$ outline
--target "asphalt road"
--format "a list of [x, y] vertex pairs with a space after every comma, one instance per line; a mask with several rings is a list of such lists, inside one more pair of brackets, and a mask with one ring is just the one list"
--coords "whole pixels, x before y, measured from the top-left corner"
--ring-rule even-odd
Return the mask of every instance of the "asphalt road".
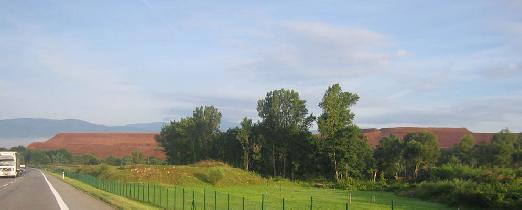
[[23, 175], [15, 178], [0, 178], [0, 209], [5, 210], [63, 210], [67, 209], [76, 210], [89, 210], [93, 209], [102, 210], [114, 209], [103, 202], [84, 193], [65, 183], [53, 176], [46, 173], [45, 177], [39, 169], [28, 169]]

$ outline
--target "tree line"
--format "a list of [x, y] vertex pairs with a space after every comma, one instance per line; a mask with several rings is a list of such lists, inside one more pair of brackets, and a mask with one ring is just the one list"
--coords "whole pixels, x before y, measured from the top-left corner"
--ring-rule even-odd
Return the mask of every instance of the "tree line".
[[[237, 127], [231, 128], [222, 133], [219, 129], [222, 115], [215, 106], [202, 106], [194, 109], [192, 116], [173, 121], [165, 125], [156, 139], [167, 155], [167, 162], [171, 164], [187, 164], [208, 159], [220, 160], [241, 168], [267, 176], [291, 178], [315, 178], [322, 177], [338, 180], [349, 178], [376, 180], [378, 177], [382, 179], [415, 179], [432, 166], [448, 163], [457, 163], [468, 164], [476, 167], [487, 165], [520, 166], [522, 135], [512, 134], [507, 129], [495, 135], [491, 144], [475, 144], [472, 136], [465, 136], [461, 143], [449, 150], [440, 150], [437, 138], [430, 132], [409, 133], [401, 139], [394, 136], [389, 136], [382, 139], [375, 149], [369, 145], [361, 130], [353, 121], [355, 115], [351, 109], [359, 100], [358, 94], [343, 91], [338, 83], [326, 89], [321, 102], [317, 105], [322, 109], [321, 115], [316, 117], [310, 114], [306, 106], [306, 101], [300, 98], [299, 93], [293, 90], [281, 89], [270, 91], [257, 102], [257, 111], [260, 120], [256, 122], [245, 117]], [[313, 122], [317, 122], [319, 134], [311, 134], [310, 129]]]
[[145, 164], [156, 165], [165, 164], [165, 161], [152, 156], [146, 157], [141, 151], [137, 150], [128, 155], [121, 157], [110, 156], [103, 159], [92, 154], [71, 154], [67, 149], [45, 150], [30, 150], [22, 146], [19, 146], [8, 149], [4, 148], [0, 148], [1, 151], [13, 151], [17, 152], [21, 164], [28, 164], [32, 166], [37, 166], [53, 164], [56, 165], [72, 164], [93, 165], [104, 163], [109, 165], [120, 166], [139, 164]]

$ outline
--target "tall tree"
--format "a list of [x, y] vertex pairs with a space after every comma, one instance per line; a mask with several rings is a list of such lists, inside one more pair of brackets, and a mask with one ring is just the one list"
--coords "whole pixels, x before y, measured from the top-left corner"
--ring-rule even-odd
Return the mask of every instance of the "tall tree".
[[405, 161], [409, 164], [409, 168], [413, 171], [412, 175], [417, 178], [419, 170], [421, 166], [427, 167], [435, 163], [440, 155], [440, 150], [438, 141], [436, 137], [430, 132], [424, 131], [425, 132], [411, 133], [406, 135], [403, 140], [405, 145], [403, 154]]
[[508, 166], [512, 164], [513, 159], [513, 155], [515, 151], [515, 146], [518, 141], [518, 137], [516, 134], [512, 133], [507, 128], [502, 130], [498, 133], [493, 136], [491, 146], [493, 146], [494, 155], [493, 156], [493, 163], [498, 166]]
[[351, 111], [350, 107], [356, 104], [360, 97], [356, 94], [348, 92], [343, 92], [339, 84], [335, 84], [330, 87], [326, 91], [321, 102], [320, 101], [319, 107], [323, 109], [323, 113], [321, 115], [318, 119], [318, 126], [321, 136], [325, 139], [335, 136], [338, 131], [347, 127], [353, 124], [353, 119], [355, 115]]
[[347, 162], [351, 154], [352, 161], [355, 158], [352, 153], [347, 153], [349, 148], [348, 140], [355, 140], [359, 137], [349, 132], [355, 132], [359, 129], [353, 124], [354, 115], [351, 111], [350, 107], [356, 104], [359, 99], [359, 95], [348, 92], [343, 92], [339, 84], [334, 84], [327, 89], [319, 106], [323, 111], [318, 120], [318, 126], [322, 140], [322, 148], [329, 158], [333, 169], [333, 174], [336, 179], [339, 179], [341, 175], [339, 170], [343, 170], [346, 172], [350, 169], [346, 166], [351, 165]]
[[222, 114], [213, 106], [202, 106], [196, 108], [193, 112], [192, 118], [194, 123], [192, 128], [190, 130], [190, 137], [192, 141], [193, 159], [193, 163], [199, 160], [208, 159], [209, 157], [212, 141], [216, 139], [220, 135], [219, 126], [221, 122]]
[[250, 139], [252, 135], [252, 129], [253, 125], [252, 124], [252, 120], [245, 117], [242, 121], [241, 124], [241, 129], [240, 127], [238, 134], [237, 132], [236, 138], [239, 142], [241, 145], [242, 150], [243, 168], [244, 169], [248, 171], [249, 169], [249, 165], [250, 161], [249, 160], [251, 147], [251, 143]]
[[471, 164], [471, 152], [475, 144], [475, 139], [472, 134], [468, 134], [463, 137], [463, 138], [459, 143], [457, 146], [457, 152], [456, 150], [457, 155], [461, 162], [465, 163], [466, 164]]
[[[288, 168], [292, 169], [295, 167], [289, 167], [288, 162], [292, 163], [292, 159], [296, 157], [289, 157], [290, 152], [291, 144], [299, 144], [304, 142], [298, 140], [304, 132], [309, 135], [308, 130], [314, 120], [313, 116], [308, 114], [308, 110], [305, 105], [306, 101], [299, 98], [299, 94], [293, 90], [279, 89], [267, 93], [264, 99], [258, 101], [257, 109], [259, 117], [262, 119], [260, 123], [263, 129], [264, 139], [267, 140], [265, 148], [270, 150], [272, 163], [272, 171], [274, 176], [281, 175], [285, 177]], [[277, 173], [277, 162], [281, 163], [279, 168], [280, 174]]]
[[221, 114], [214, 106], [204, 106], [195, 108], [192, 117], [183, 118], [178, 121], [172, 121], [168, 124], [162, 127], [160, 134], [156, 136], [156, 140], [166, 153], [168, 162], [178, 164], [183, 164], [197, 161], [209, 158], [212, 153], [213, 142], [220, 136], [219, 126], [221, 119]]
[[402, 144], [399, 138], [393, 135], [391, 135], [381, 139], [374, 151], [374, 156], [377, 162], [377, 164], [382, 174], [387, 177], [391, 177], [392, 176], [398, 179], [398, 173], [400, 168], [400, 164], [402, 156]]

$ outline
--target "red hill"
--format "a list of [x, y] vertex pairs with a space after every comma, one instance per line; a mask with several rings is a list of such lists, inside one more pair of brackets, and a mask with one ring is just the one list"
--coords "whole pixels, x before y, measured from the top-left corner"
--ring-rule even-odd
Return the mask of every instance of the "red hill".
[[[161, 159], [165, 159], [165, 154], [158, 147], [158, 145], [154, 138], [157, 133], [61, 133], [44, 142], [37, 142], [31, 143], [28, 147], [29, 149], [44, 150], [59, 149], [63, 148], [74, 154], [88, 154], [90, 153], [102, 158], [110, 156], [121, 157], [129, 155], [136, 150], [143, 152], [147, 156], [153, 156]], [[391, 135], [394, 135], [400, 138], [404, 137], [408, 133], [426, 131], [433, 133], [438, 138], [441, 148], [449, 148], [458, 143], [466, 134], [470, 134], [474, 136], [477, 142], [490, 142], [493, 134], [489, 133], [473, 133], [465, 128], [430, 128], [408, 127], [400, 127], [396, 128], [363, 129], [363, 132], [372, 146], [376, 146], [381, 138]]]
[[399, 127], [395, 128], [368, 129], [363, 129], [363, 134], [367, 137], [368, 141], [372, 146], [376, 146], [379, 142], [381, 138], [392, 135], [402, 138], [408, 133], [426, 131], [433, 133], [439, 140], [439, 144], [441, 148], [449, 148], [458, 143], [465, 135], [470, 134], [474, 136], [477, 143], [482, 142], [489, 143], [493, 135], [492, 133], [474, 133], [465, 128], [430, 128], [408, 127]]
[[65, 149], [74, 154], [93, 154], [98, 157], [105, 158], [109, 156], [122, 157], [128, 155], [137, 150], [142, 152], [146, 156], [153, 156], [161, 159], [165, 159], [165, 154], [158, 147], [158, 145], [154, 138], [157, 133], [61, 133], [44, 142], [36, 142], [32, 143], [27, 147], [30, 149], [42, 150]]

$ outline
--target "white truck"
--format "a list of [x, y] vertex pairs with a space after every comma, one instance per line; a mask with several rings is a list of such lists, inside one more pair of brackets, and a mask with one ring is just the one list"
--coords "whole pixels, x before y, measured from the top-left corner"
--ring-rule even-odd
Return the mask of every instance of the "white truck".
[[0, 177], [15, 177], [19, 175], [20, 168], [20, 164], [19, 159], [16, 152], [6, 151], [1, 151], [0, 154]]

